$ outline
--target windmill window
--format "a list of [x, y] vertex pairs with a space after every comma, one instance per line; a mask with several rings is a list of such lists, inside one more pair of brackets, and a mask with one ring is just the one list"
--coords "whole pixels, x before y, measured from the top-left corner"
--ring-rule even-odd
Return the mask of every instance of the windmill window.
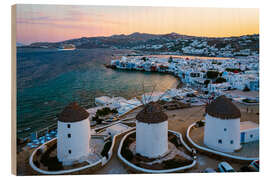
[[71, 150], [68, 150], [68, 153], [71, 154]]
[[218, 142], [220, 144], [222, 144], [222, 139], [219, 139]]
[[229, 142], [232, 144], [235, 142], [232, 140]]
[[250, 138], [253, 138], [253, 134], [252, 135], [251, 133]]
[[72, 126], [69, 124], [67, 124], [67, 128], [70, 128]]
[[71, 134], [68, 134], [68, 138], [71, 138]]
[[224, 131], [227, 131], [227, 128], [224, 128]]

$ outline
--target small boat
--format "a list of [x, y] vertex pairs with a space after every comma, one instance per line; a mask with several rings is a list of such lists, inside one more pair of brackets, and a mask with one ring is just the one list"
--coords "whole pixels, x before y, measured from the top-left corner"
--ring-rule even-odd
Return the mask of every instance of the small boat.
[[24, 131], [28, 131], [32, 129], [30, 127], [23, 130]]

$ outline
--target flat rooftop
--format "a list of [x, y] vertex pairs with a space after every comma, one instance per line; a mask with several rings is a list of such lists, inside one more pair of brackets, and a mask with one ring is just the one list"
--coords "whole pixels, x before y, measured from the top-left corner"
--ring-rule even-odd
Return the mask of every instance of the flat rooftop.
[[244, 122], [240, 122], [240, 131], [247, 130], [248, 129], [252, 129], [259, 128], [259, 125], [258, 124], [251, 121], [242, 121]]

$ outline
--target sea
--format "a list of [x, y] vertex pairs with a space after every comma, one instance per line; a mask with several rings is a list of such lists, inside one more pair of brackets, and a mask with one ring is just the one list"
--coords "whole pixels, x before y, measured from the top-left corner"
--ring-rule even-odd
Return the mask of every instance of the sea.
[[18, 137], [25, 137], [30, 135], [31, 133], [47, 127], [57, 122], [57, 116], [63, 109], [67, 105], [72, 102], [76, 101], [83, 107], [87, 109], [95, 106], [94, 101], [95, 97], [104, 96], [120, 96], [128, 99], [143, 94], [143, 92], [151, 92], [155, 86], [155, 91], [164, 91], [170, 88], [176, 87], [178, 83], [178, 79], [171, 75], [158, 73], [117, 70], [107, 68], [103, 65], [110, 62], [110, 60], [119, 58], [124, 54], [129, 53], [124, 50], [100, 49], [78, 49], [70, 51], [60, 51], [56, 49], [28, 48], [17, 48], [17, 133]]

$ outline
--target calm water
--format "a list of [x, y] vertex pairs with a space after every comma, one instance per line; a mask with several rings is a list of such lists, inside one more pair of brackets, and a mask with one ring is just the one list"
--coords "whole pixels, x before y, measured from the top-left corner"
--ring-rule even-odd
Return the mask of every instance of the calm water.
[[[103, 66], [104, 63], [109, 63], [112, 58], [116, 58], [112, 55], [122, 52], [112, 52], [112, 50], [106, 49], [85, 50], [65, 51], [59, 51], [52, 49], [18, 49], [17, 54], [17, 118], [18, 136], [28, 135], [35, 130], [41, 129], [57, 121], [56, 116], [66, 105], [73, 101], [76, 101], [85, 108], [89, 108], [94, 106], [94, 98], [102, 95], [117, 96], [121, 96], [126, 98], [130, 98], [137, 94], [142, 94], [142, 83], [145, 83], [145, 92], [150, 92], [154, 84], [157, 84], [156, 91], [162, 91], [177, 85], [177, 79], [170, 75], [156, 73], [138, 72], [132, 72], [108, 69]], [[21, 132], [27, 128], [31, 128], [30, 130]]]

